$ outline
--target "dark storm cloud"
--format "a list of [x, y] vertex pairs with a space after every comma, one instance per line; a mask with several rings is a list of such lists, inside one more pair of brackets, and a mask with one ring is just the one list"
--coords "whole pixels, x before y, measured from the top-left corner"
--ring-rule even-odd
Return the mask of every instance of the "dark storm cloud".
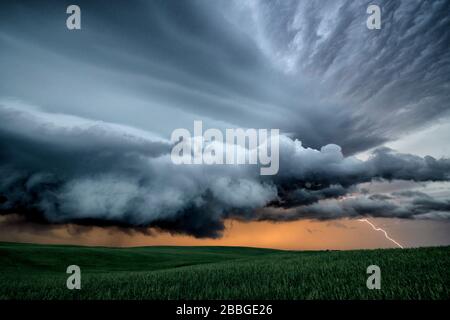
[[[345, 152], [364, 149], [384, 141], [394, 139], [406, 132], [416, 129], [437, 118], [448, 115], [449, 108], [450, 52], [447, 47], [450, 42], [450, 1], [387, 1], [256, 1], [244, 2], [249, 5], [236, 5], [243, 21], [248, 17], [247, 29], [259, 35], [255, 37], [267, 54], [277, 61], [281, 68], [293, 74], [299, 74], [319, 81], [328, 101], [338, 101], [347, 109], [352, 109], [350, 121], [341, 123], [342, 128], [349, 127], [340, 133], [324, 125], [324, 141], [334, 141], [328, 134], [338, 134], [335, 141], [344, 148]], [[383, 16], [381, 30], [368, 30], [365, 26], [367, 17], [365, 13], [369, 4], [379, 4]], [[298, 123], [294, 117], [294, 127], [298, 129]], [[301, 137], [301, 131], [293, 129]]]
[[0, 209], [3, 214], [19, 214], [38, 224], [56, 224], [71, 223], [87, 226], [115, 226], [143, 232], [148, 227], [161, 229], [176, 233], [184, 233], [200, 237], [218, 237], [224, 229], [223, 221], [228, 218], [247, 220], [273, 220], [282, 221], [306, 218], [325, 219], [363, 215], [410, 218], [423, 216], [427, 218], [448, 218], [448, 202], [413, 194], [396, 195], [398, 199], [415, 197], [412, 201], [399, 206], [387, 196], [369, 195], [356, 199], [348, 198], [357, 188], [358, 184], [376, 179], [394, 179], [420, 181], [450, 181], [450, 160], [401, 154], [386, 148], [378, 150], [366, 161], [344, 156], [338, 145], [328, 145], [318, 150], [303, 147], [300, 142], [280, 135], [280, 172], [274, 176], [260, 176], [257, 166], [189, 165], [174, 165], [170, 158], [170, 143], [145, 132], [124, 126], [35, 110], [3, 106], [0, 110], [0, 117], [6, 120], [0, 131]]
[[166, 136], [175, 128], [191, 126], [193, 119], [202, 119], [210, 126], [225, 126], [278, 128], [302, 140], [305, 145], [318, 148], [329, 143], [336, 143], [342, 147], [345, 154], [366, 150], [447, 115], [449, 107], [450, 52], [447, 47], [450, 40], [449, 1], [379, 1], [382, 11], [382, 30], [368, 30], [365, 25], [368, 1], [159, 1], [97, 1], [76, 1], [82, 11], [82, 30], [71, 32], [65, 26], [67, 1], [2, 1], [0, 13], [0, 65], [1, 71], [0, 96], [17, 98], [41, 106], [46, 110], [71, 114], [134, 126]]
[[[82, 13], [82, 30], [70, 31], [65, 27], [66, 9], [72, 1], [7, 1], [0, 3], [0, 204], [2, 213], [15, 213], [39, 224], [111, 225], [140, 231], [151, 227], [203, 237], [218, 237], [223, 230], [223, 219], [265, 220], [322, 219], [364, 215], [412, 218], [448, 219], [448, 201], [418, 194], [382, 194], [354, 196], [359, 184], [376, 180], [449, 181], [450, 160], [402, 154], [386, 148], [378, 148], [366, 162], [348, 155], [374, 147], [447, 117], [449, 109], [450, 87], [450, 1], [379, 1], [382, 11], [382, 30], [368, 30], [365, 25], [368, 1], [157, 1], [77, 1]], [[175, 128], [192, 128], [193, 120], [203, 120], [206, 127], [281, 128], [280, 173], [272, 177], [260, 177], [258, 168], [249, 166], [174, 166], [169, 157], [171, 146], [166, 139]]]
[[400, 218], [408, 219], [412, 218], [442, 220], [446, 220], [450, 218], [450, 202], [447, 200], [438, 200], [427, 195], [426, 198], [422, 197], [405, 202], [399, 203], [397, 199], [385, 195], [365, 196], [360, 195], [335, 199], [329, 199], [309, 205], [301, 206], [291, 209], [281, 211], [273, 207], [269, 207], [257, 210], [255, 215], [246, 218], [261, 221], [292, 221], [302, 219], [316, 219], [320, 220], [337, 219], [344, 217], [353, 218], [365, 216], [369, 217]]

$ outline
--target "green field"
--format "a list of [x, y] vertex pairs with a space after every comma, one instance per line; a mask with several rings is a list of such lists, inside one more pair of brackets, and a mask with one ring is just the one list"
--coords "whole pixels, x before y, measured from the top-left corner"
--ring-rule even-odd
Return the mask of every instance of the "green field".
[[[450, 247], [345, 251], [288, 251], [235, 247], [152, 247], [116, 248], [0, 243], [0, 299], [293, 299], [450, 299]], [[81, 290], [67, 290], [66, 285], [66, 267], [72, 263], [81, 267]], [[368, 290], [366, 286], [366, 267], [376, 263], [381, 269], [381, 290]]]

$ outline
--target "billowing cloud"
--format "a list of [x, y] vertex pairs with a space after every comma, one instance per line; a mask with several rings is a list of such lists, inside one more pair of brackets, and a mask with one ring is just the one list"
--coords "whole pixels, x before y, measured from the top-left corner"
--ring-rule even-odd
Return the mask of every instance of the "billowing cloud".
[[[256, 165], [174, 165], [170, 159], [171, 143], [152, 134], [127, 127], [70, 116], [4, 106], [0, 108], [0, 118], [7, 120], [0, 130], [0, 150], [1, 168], [0, 191], [1, 197], [0, 206], [2, 213], [19, 213], [31, 220], [46, 223], [76, 223], [86, 225], [111, 225], [137, 228], [151, 227], [203, 237], [218, 237], [224, 228], [223, 221], [228, 218], [247, 220], [274, 220], [281, 221], [305, 218], [324, 219], [363, 215], [397, 217], [431, 216], [439, 213], [441, 218], [448, 218], [448, 202], [439, 202], [421, 195], [409, 204], [395, 204], [386, 197], [370, 195], [355, 199], [346, 197], [360, 184], [374, 179], [426, 181], [450, 181], [450, 160], [399, 154], [389, 149], [378, 149], [366, 162], [352, 156], [345, 157], [338, 145], [327, 145], [318, 150], [303, 147], [300, 141], [280, 135], [280, 172], [273, 176], [261, 176]], [[408, 198], [406, 194], [400, 194], [400, 198]]]
[[410, 201], [404, 201], [385, 195], [376, 195], [369, 196], [367, 195], [362, 195], [347, 197], [343, 197], [339, 199], [328, 199], [311, 204], [284, 210], [279, 210], [272, 207], [264, 208], [258, 211], [252, 218], [262, 221], [292, 221], [302, 219], [316, 219], [320, 220], [337, 219], [344, 217], [353, 218], [364, 216], [370, 217], [401, 218], [405, 219], [410, 218], [440, 220], [448, 220], [450, 217], [450, 202], [435, 199], [430, 196], [415, 198]]
[[[46, 224], [110, 225], [139, 230], [156, 228], [203, 237], [218, 237], [224, 228], [223, 219], [260, 220], [328, 219], [363, 215], [409, 218], [448, 219], [448, 187], [442, 192], [402, 193], [392, 185], [444, 183], [449, 181], [450, 160], [397, 152], [382, 146], [387, 143], [407, 139], [410, 133], [449, 120], [450, 102], [450, 0], [400, 1], [293, 0], [279, 1], [257, 0], [179, 1], [175, 0], [119, 2], [78, 0], [82, 16], [82, 30], [69, 31], [66, 27], [68, 1], [6, 1], [0, 3], [0, 211], [5, 214], [18, 214], [24, 219]], [[175, 128], [192, 128], [193, 120], [202, 120], [206, 128], [280, 128], [280, 170], [276, 176], [260, 176], [258, 166], [203, 165], [174, 165], [170, 160], [171, 143], [167, 139]], [[380, 30], [367, 30], [368, 4], [380, 4], [383, 24]], [[427, 149], [441, 150], [446, 130], [431, 132], [440, 139], [427, 139]], [[374, 153], [364, 161], [352, 155], [374, 149]], [[375, 192], [366, 185], [382, 180], [383, 187]], [[393, 181], [389, 188], [384, 181]]]

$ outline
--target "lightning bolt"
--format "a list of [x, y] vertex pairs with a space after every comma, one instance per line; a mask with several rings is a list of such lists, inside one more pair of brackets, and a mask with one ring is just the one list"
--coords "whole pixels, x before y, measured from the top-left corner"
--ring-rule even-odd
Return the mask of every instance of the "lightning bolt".
[[399, 243], [395, 240], [390, 237], [384, 229], [376, 227], [376, 226], [367, 219], [359, 219], [357, 220], [361, 222], [365, 222], [367, 223], [376, 231], [380, 231], [384, 233], [385, 237], [385, 238], [389, 240], [395, 244], [399, 247], [403, 249], [405, 248]]

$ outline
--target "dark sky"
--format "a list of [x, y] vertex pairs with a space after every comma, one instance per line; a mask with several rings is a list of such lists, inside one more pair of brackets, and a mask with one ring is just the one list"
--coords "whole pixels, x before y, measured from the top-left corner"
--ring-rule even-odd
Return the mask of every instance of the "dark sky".
[[82, 11], [82, 31], [68, 31], [65, 24], [67, 1], [2, 1], [0, 17], [1, 77], [0, 92], [3, 98], [16, 98], [49, 111], [73, 114], [93, 119], [126, 124], [167, 136], [176, 127], [191, 127], [193, 118], [200, 118], [214, 126], [262, 127], [278, 128], [302, 140], [304, 144], [317, 148], [329, 143], [339, 144], [347, 154], [368, 149], [387, 140], [392, 140], [448, 114], [450, 93], [449, 86], [450, 1], [380, 1], [383, 22], [381, 30], [368, 30], [365, 25], [367, 1], [169, 1], [96, 1], [77, 1]]
[[[332, 219], [342, 217], [374, 216], [408, 218], [448, 219], [450, 211], [449, 194], [433, 194], [432, 182], [447, 183], [450, 178], [450, 160], [428, 157], [412, 148], [401, 154], [383, 147], [392, 143], [407, 145], [409, 136], [448, 122], [450, 103], [450, 1], [196, 1], [6, 1], [0, 3], [0, 148], [0, 180], [1, 208], [4, 213], [23, 213], [28, 219], [53, 223], [76, 222], [91, 225], [151, 226], [201, 237], [216, 237], [222, 232], [224, 219], [261, 220]], [[218, 167], [174, 168], [168, 158], [170, 133], [177, 128], [192, 128], [194, 120], [202, 120], [208, 128], [278, 128], [283, 132], [280, 174], [263, 180], [250, 169], [234, 169]], [[359, 186], [375, 179], [412, 181], [409, 189], [369, 192]], [[447, 130], [434, 130], [426, 144], [433, 154], [449, 157], [443, 150]], [[380, 4], [382, 12], [382, 30], [366, 29], [368, 3]], [[81, 30], [67, 30], [66, 9], [72, 3], [81, 7]], [[366, 162], [353, 156], [381, 147]]]

